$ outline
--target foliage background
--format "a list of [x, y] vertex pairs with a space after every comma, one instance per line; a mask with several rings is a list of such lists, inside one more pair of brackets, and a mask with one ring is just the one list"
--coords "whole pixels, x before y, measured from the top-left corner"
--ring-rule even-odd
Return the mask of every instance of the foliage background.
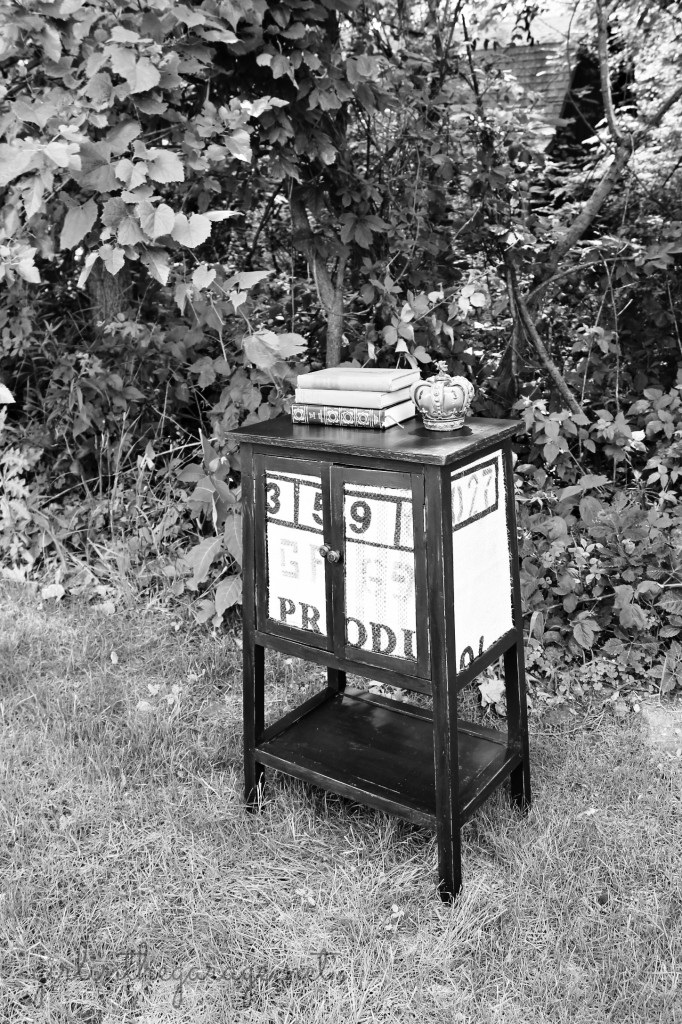
[[518, 495], [530, 674], [554, 693], [603, 685], [671, 691], [682, 683], [682, 515], [678, 507], [682, 421], [679, 256], [681, 245], [678, 2], [572, 3], [571, 38], [593, 75], [600, 101], [588, 124], [546, 123], [523, 88], [489, 55], [503, 28], [518, 44], [530, 43], [546, 4], [375, 3], [370, 0], [209, 0], [185, 5], [159, 0], [0, 0], [0, 278], [0, 374], [17, 403], [0, 408], [0, 553], [5, 576], [39, 580], [47, 600], [84, 592], [105, 602], [126, 593], [177, 602], [214, 627], [241, 601], [239, 456], [226, 437], [230, 428], [287, 412], [297, 373], [341, 360], [387, 366], [402, 360], [428, 373], [435, 357], [477, 383], [477, 413], [518, 417]]

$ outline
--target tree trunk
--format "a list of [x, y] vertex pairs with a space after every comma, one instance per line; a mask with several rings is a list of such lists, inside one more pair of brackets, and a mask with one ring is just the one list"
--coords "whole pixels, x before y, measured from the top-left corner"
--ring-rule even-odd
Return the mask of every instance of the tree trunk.
[[87, 290], [92, 303], [91, 308], [91, 320], [93, 329], [97, 337], [101, 337], [104, 329], [116, 316], [127, 308], [131, 281], [125, 267], [121, 269], [117, 275], [111, 275], [104, 265], [98, 260], [94, 265], [87, 281]]
[[344, 320], [343, 287], [347, 254], [340, 254], [333, 277], [317, 247], [300, 185], [292, 184], [290, 196], [290, 206], [294, 244], [305, 256], [312, 270], [319, 299], [327, 318], [327, 327], [325, 361], [327, 366], [337, 365], [341, 360]]

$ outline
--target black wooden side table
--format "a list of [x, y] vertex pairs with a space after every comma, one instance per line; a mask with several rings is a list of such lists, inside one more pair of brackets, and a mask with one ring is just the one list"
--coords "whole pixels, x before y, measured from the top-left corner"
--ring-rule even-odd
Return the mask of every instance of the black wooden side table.
[[[243, 638], [245, 785], [247, 806], [256, 808], [265, 765], [438, 831], [440, 893], [451, 899], [461, 887], [460, 827], [508, 776], [512, 801], [525, 808], [531, 803], [521, 614], [511, 448], [515, 422], [472, 418], [458, 435], [428, 431], [417, 418], [385, 432], [294, 424], [282, 417], [231, 432], [241, 447], [243, 519]], [[264, 723], [264, 652], [267, 647], [327, 667], [327, 685], [322, 691], [266, 729]], [[503, 656], [507, 707], [507, 733], [457, 719], [457, 692]], [[433, 711], [345, 687], [347, 672], [433, 696]]]

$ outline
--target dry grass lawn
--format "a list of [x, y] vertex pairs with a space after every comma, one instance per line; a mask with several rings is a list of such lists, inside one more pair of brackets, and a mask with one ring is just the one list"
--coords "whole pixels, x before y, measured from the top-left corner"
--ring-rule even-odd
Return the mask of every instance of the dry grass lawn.
[[[533, 811], [523, 820], [498, 793], [465, 829], [465, 890], [452, 908], [435, 896], [436, 850], [431, 833], [271, 774], [263, 814], [248, 817], [241, 805], [240, 649], [237, 630], [213, 638], [160, 608], [99, 610], [84, 605], [49, 607], [26, 588], [4, 585], [0, 591], [0, 680], [2, 799], [0, 831], [0, 1020], [20, 1022], [268, 1024], [367, 1024], [386, 1021], [453, 1024], [682, 1023], [682, 776], [679, 759], [660, 760], [642, 742], [636, 726], [584, 711], [565, 732], [532, 720]], [[319, 671], [273, 657], [268, 663], [270, 712], [278, 713], [319, 678]]]

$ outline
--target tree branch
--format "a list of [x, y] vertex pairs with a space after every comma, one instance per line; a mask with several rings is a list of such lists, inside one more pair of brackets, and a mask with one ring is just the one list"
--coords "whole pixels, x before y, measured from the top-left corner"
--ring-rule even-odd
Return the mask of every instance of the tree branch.
[[599, 63], [601, 90], [605, 114], [610, 134], [614, 142], [618, 145], [624, 141], [624, 136], [616, 119], [611, 88], [608, 52], [608, 13], [604, 6], [603, 0], [596, 0], [597, 14]]
[[301, 187], [293, 182], [290, 192], [289, 201], [292, 223], [294, 244], [305, 256], [312, 270], [317, 292], [322, 306], [327, 316], [326, 363], [329, 366], [337, 365], [340, 361], [344, 317], [343, 302], [343, 283], [347, 254], [343, 253], [339, 256], [334, 282], [322, 256], [316, 246]]
[[682, 85], [680, 85], [667, 97], [661, 103], [657, 109], [635, 136], [635, 141], [640, 142], [652, 128], [658, 127], [668, 110], [682, 98]]
[[516, 310], [517, 320], [522, 326], [527, 339], [531, 342], [554, 385], [570, 409], [576, 414], [583, 415], [583, 410], [573, 395], [560, 371], [550, 356], [536, 328], [529, 310], [520, 292], [515, 269], [511, 261], [507, 260], [508, 280], [508, 286], [511, 290], [512, 308]]
[[609, 130], [616, 144], [614, 155], [612, 160], [580, 212], [551, 248], [547, 258], [534, 276], [531, 306], [535, 306], [550, 279], [555, 276], [559, 264], [566, 254], [585, 233], [596, 217], [604, 203], [621, 177], [623, 171], [629, 162], [637, 144], [641, 142], [648, 132], [659, 125], [665, 115], [682, 97], [682, 85], [678, 86], [662, 102], [643, 127], [633, 135], [626, 135], [617, 127], [610, 88], [607, 45], [607, 28], [609, 11], [605, 8], [603, 0], [596, 0], [599, 23], [599, 43], [600, 75]]

